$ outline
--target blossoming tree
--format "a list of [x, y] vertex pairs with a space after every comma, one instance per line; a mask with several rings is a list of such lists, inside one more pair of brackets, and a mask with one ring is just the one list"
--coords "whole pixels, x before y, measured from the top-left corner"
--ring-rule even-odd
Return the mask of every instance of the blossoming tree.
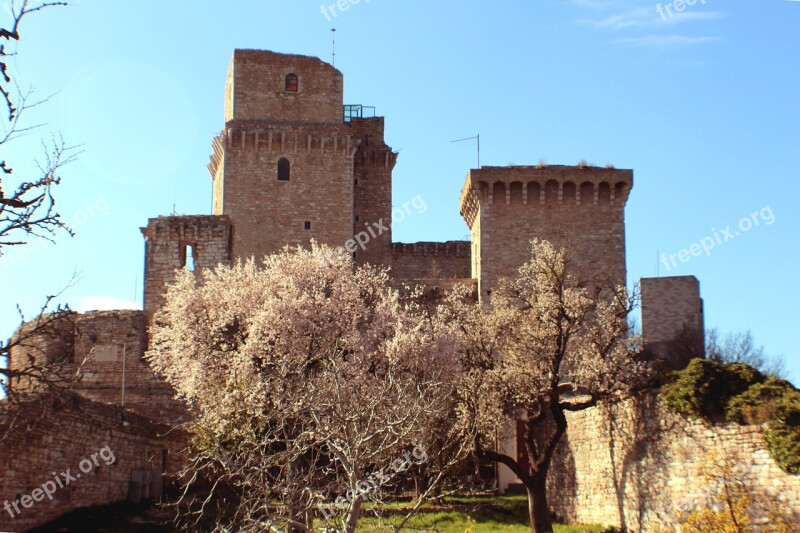
[[[368, 266], [355, 268], [350, 258], [336, 255], [327, 247], [314, 244], [311, 250], [289, 249], [266, 258], [262, 265], [248, 262], [195, 274], [184, 270], [167, 293], [166, 304], [152, 327], [152, 349], [147, 355], [153, 367], [174, 386], [192, 412], [195, 456], [189, 482], [201, 478], [215, 481], [212, 490], [233, 489], [237, 505], [219, 521], [218, 528], [233, 525], [241, 531], [273, 530], [312, 531], [315, 515], [338, 521], [345, 532], [354, 532], [364, 501], [391, 486], [410, 464], [421, 464], [434, 452], [419, 444], [430, 440], [429, 432], [449, 432], [433, 424], [452, 409], [453, 380], [458, 373], [452, 338], [411, 304], [404, 304], [389, 286], [386, 271]], [[209, 514], [210, 496], [193, 508], [198, 517]]]

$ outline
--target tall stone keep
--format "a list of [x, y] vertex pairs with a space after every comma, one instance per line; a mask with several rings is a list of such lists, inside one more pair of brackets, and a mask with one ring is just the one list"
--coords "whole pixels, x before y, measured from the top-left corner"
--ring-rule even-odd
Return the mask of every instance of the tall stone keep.
[[472, 277], [478, 280], [480, 297], [484, 299], [502, 278], [513, 278], [518, 268], [530, 258], [530, 240], [536, 236], [566, 250], [596, 287], [626, 284], [624, 208], [633, 184], [633, 171], [607, 168], [560, 166], [509, 166], [474, 169], [469, 172], [461, 194], [461, 213], [471, 230], [472, 238]]
[[[374, 223], [389, 222], [391, 215], [391, 173], [397, 156], [383, 141], [383, 118], [365, 118], [363, 106], [343, 106], [343, 76], [339, 70], [317, 58], [255, 50], [235, 50], [226, 83], [225, 127], [213, 143], [214, 150], [209, 167], [213, 180], [213, 214], [229, 216], [234, 230], [232, 244], [233, 258], [259, 257], [280, 250], [286, 245], [307, 245], [311, 239], [336, 247], [343, 246], [356, 234]], [[369, 247], [359, 251], [371, 262], [385, 264], [391, 257], [391, 233], [386, 231], [371, 238]]]

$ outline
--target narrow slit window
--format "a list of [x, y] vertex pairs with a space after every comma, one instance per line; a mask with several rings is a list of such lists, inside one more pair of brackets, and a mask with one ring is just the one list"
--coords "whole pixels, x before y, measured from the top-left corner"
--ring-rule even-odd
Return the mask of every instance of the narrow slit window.
[[311, 222], [309, 221], [305, 221], [304, 224], [304, 229], [306, 230], [310, 230], [311, 228]]
[[297, 75], [293, 74], [288, 74], [285, 79], [285, 91], [290, 92], [298, 92], [299, 86], [299, 81]]
[[291, 172], [291, 165], [288, 159], [282, 158], [278, 161], [277, 178], [280, 181], [289, 181]]
[[186, 245], [184, 252], [184, 265], [189, 272], [195, 272], [195, 268], [194, 245]]

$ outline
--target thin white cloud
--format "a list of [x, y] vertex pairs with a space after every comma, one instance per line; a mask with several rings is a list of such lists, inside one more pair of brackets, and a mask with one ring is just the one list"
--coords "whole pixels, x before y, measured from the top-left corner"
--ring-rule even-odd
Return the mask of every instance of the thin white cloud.
[[[726, 12], [710, 10], [707, 6], [700, 3], [691, 6], [686, 3], [684, 11], [678, 12], [673, 9], [664, 10], [665, 3], [644, 4], [636, 0], [569, 0], [570, 4], [585, 12], [585, 15], [578, 18], [576, 23], [601, 31], [627, 33], [632, 36], [617, 39], [618, 43], [639, 46], [647, 46], [664, 48], [700, 45], [714, 41], [714, 37], [674, 33], [676, 26], [693, 23], [700, 24], [725, 17]], [[659, 13], [658, 6], [663, 7]]]
[[698, 11], [675, 13], [670, 17], [662, 18], [654, 8], [637, 7], [628, 9], [615, 13], [597, 18], [579, 18], [577, 23], [598, 29], [619, 30], [631, 28], [650, 28], [662, 26], [673, 26], [684, 23], [707, 21], [723, 18], [726, 14], [719, 11]]

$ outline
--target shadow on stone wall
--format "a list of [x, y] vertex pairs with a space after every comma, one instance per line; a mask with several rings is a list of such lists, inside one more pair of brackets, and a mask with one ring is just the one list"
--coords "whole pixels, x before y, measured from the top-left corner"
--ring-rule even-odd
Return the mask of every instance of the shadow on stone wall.
[[569, 432], [562, 437], [553, 458], [548, 477], [548, 501], [558, 520], [562, 522], [576, 522], [576, 517], [574, 511], [577, 505], [577, 485], [575, 460], [569, 440]]
[[643, 393], [626, 402], [602, 404], [600, 407], [608, 434], [608, 455], [611, 465], [612, 474], [611, 478], [620, 526], [623, 531], [644, 529], [649, 504], [664, 493], [666, 483], [664, 474], [669, 461], [669, 448], [662, 436], [659, 418], [653, 416], [657, 411], [657, 397], [653, 394]]

